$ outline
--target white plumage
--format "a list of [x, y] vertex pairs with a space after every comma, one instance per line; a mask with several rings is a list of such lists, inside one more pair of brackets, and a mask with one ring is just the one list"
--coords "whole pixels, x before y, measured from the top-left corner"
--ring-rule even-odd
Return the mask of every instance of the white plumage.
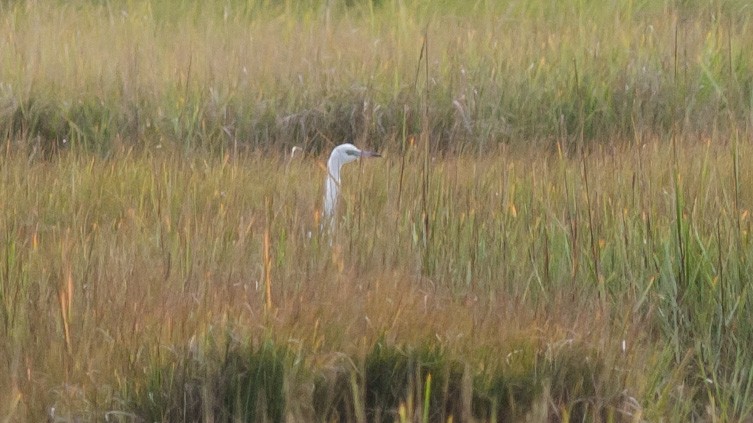
[[324, 211], [323, 216], [325, 221], [329, 221], [331, 226], [335, 213], [338, 201], [341, 179], [340, 175], [341, 167], [345, 164], [356, 160], [362, 157], [366, 158], [371, 157], [382, 157], [378, 153], [362, 150], [349, 143], [345, 143], [338, 146], [333, 149], [329, 158], [327, 166], [327, 176], [325, 180]]

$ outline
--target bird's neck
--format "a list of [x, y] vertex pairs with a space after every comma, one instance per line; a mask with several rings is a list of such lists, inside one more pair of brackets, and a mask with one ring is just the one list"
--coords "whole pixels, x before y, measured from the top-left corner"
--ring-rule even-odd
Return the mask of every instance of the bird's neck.
[[324, 214], [327, 217], [332, 217], [335, 211], [339, 189], [340, 181], [340, 172], [341, 164], [340, 162], [329, 160], [327, 169], [328, 173], [326, 178], [325, 189]]

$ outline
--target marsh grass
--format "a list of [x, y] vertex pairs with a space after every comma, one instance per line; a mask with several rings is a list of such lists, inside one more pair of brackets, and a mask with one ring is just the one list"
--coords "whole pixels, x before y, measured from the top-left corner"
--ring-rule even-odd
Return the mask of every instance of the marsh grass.
[[[204, 2], [194, 5], [165, 2], [77, 2], [55, 5], [38, 2], [15, 3], [2, 6], [0, 81], [0, 128], [15, 139], [39, 138], [44, 145], [67, 141], [101, 151], [115, 144], [176, 143], [190, 149], [197, 146], [223, 151], [238, 149], [287, 150], [295, 143], [319, 153], [346, 139], [358, 142], [368, 139], [378, 147], [397, 147], [426, 129], [436, 151], [478, 151], [504, 143], [543, 141], [552, 147], [559, 140], [568, 151], [612, 139], [629, 139], [645, 133], [664, 136], [677, 132], [695, 135], [749, 128], [753, 72], [747, 48], [753, 41], [747, 3], [732, 0], [691, 6], [666, 1], [608, 5], [592, 1], [569, 4], [479, 1], [470, 6], [455, 2], [304, 2], [275, 5], [268, 2]], [[417, 73], [423, 39], [429, 39], [427, 74]]]
[[[691, 418], [736, 419], [750, 415], [749, 293], [747, 279], [750, 269], [750, 193], [741, 188], [750, 182], [749, 144], [722, 140], [676, 143], [655, 139], [639, 145], [600, 149], [578, 157], [541, 152], [537, 147], [512, 149], [494, 158], [460, 157], [431, 161], [429, 267], [422, 238], [421, 153], [413, 147], [400, 156], [356, 164], [345, 170], [340, 221], [331, 241], [317, 230], [324, 170], [316, 157], [297, 160], [259, 154], [207, 155], [166, 147], [114, 152], [104, 157], [74, 150], [61, 152], [53, 160], [29, 159], [28, 151], [9, 150], [2, 158], [2, 255], [0, 309], [3, 390], [13, 393], [1, 403], [4, 415], [21, 420], [39, 420], [50, 414], [66, 419], [124, 418], [179, 419], [188, 414], [210, 418], [361, 420], [475, 418], [483, 420], [536, 416], [566, 420]], [[265, 296], [265, 233], [270, 233], [268, 266], [272, 307]], [[397, 189], [402, 171], [402, 195], [398, 209]]]
[[[0, 6], [0, 127], [6, 141], [0, 163], [0, 388], [0, 416], [17, 421], [136, 420], [465, 421], [541, 420], [566, 421], [725, 421], [750, 419], [753, 381], [750, 320], [751, 229], [750, 108], [750, 9], [742, 2], [621, 4], [528, 2], [429, 3], [428, 2], [197, 2], [15, 3]], [[340, 213], [333, 236], [319, 233], [324, 151], [345, 139], [381, 150], [386, 158], [345, 168]], [[304, 147], [305, 157], [293, 160], [281, 153], [295, 143]]]
[[225, 421], [235, 419], [246, 421], [256, 421], [267, 420], [277, 422], [284, 421], [287, 399], [285, 374], [291, 374], [294, 367], [293, 360], [288, 352], [268, 341], [257, 346], [245, 345], [229, 339], [220, 339], [225, 345], [216, 345], [218, 339], [207, 338], [204, 345], [191, 344], [188, 351], [175, 351], [164, 359], [162, 367], [155, 366], [145, 386], [135, 382], [133, 389], [133, 405], [131, 414], [147, 421], [182, 421], [219, 419]]

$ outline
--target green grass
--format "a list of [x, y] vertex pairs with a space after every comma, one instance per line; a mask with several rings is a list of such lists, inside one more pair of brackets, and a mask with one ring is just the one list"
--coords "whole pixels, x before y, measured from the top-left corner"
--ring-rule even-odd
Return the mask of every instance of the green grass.
[[[13, 3], [0, 6], [0, 128], [4, 142], [0, 161], [0, 348], [0, 417], [8, 421], [76, 420], [425, 421], [743, 421], [753, 416], [753, 340], [750, 277], [752, 273], [750, 136], [751, 96], [751, 9], [743, 2], [574, 2], [384, 2], [131, 2]], [[333, 238], [319, 232], [326, 152], [344, 139], [380, 150], [385, 158], [346, 166], [337, 226]], [[292, 160], [285, 154], [293, 144], [304, 147], [305, 155]]]
[[[189, 149], [198, 146], [224, 151], [242, 148], [287, 150], [294, 144], [304, 144], [309, 151], [324, 151], [346, 139], [395, 148], [422, 130], [421, 117], [426, 103], [433, 148], [445, 151], [475, 151], [500, 144], [537, 140], [568, 143], [568, 148], [651, 134], [732, 132], [748, 126], [753, 96], [753, 67], [746, 47], [752, 42], [751, 11], [744, 1], [719, 1], [684, 5], [673, 2], [623, 2], [616, 6], [588, 0], [574, 3], [477, 1], [469, 5], [456, 2], [287, 2], [278, 6], [267, 2], [89, 2], [83, 0], [62, 5], [27, 2], [2, 6], [0, 47], [5, 53], [0, 63], [0, 129], [9, 134], [39, 136], [42, 144], [66, 140], [100, 151], [118, 144], [178, 143]], [[424, 40], [428, 42], [428, 75], [418, 67]]]

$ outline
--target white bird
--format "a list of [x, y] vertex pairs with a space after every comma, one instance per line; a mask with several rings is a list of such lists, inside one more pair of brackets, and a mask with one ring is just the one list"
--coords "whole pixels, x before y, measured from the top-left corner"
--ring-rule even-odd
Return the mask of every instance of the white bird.
[[325, 181], [324, 212], [323, 214], [325, 221], [329, 221], [331, 229], [337, 204], [341, 179], [340, 174], [341, 167], [345, 164], [356, 160], [361, 157], [365, 158], [374, 157], [382, 157], [377, 153], [359, 149], [350, 143], [346, 143], [338, 146], [333, 149], [329, 158], [327, 166], [327, 170], [328, 174]]

